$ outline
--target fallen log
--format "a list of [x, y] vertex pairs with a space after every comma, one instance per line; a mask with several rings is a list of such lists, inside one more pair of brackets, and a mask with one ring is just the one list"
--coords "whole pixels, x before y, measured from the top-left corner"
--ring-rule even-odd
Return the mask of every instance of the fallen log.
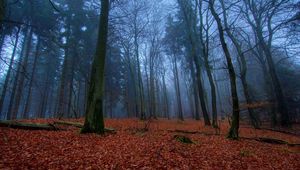
[[245, 137], [241, 137], [242, 139], [253, 140], [260, 142], [272, 144], [282, 145], [295, 146], [300, 146], [300, 144], [296, 143], [290, 143], [286, 141], [278, 139], [265, 137], [249, 138]]
[[277, 129], [267, 128], [262, 128], [259, 130], [266, 130], [276, 132], [290, 135], [299, 136], [300, 136], [300, 134], [298, 133], [291, 132], [284, 130]]
[[59, 128], [49, 123], [47, 124], [30, 123], [21, 122], [13, 121], [0, 121], [0, 127], [6, 127], [16, 129], [33, 130], [44, 130], [53, 131], [60, 130]]
[[193, 131], [180, 130], [176, 129], [177, 130], [166, 130], [169, 132], [173, 133], [177, 133], [192, 134], [200, 134], [209, 136], [216, 135], [218, 134], [207, 133], [207, 132]]
[[[83, 128], [83, 124], [81, 123], [76, 122], [62, 121], [56, 121], [52, 124], [57, 125], [68, 126], [72, 126], [78, 128]], [[111, 133], [115, 133], [115, 129], [111, 128], [105, 128], [105, 130], [104, 128], [105, 132]]]
[[[84, 125], [76, 122], [67, 122], [59, 121], [52, 123], [54, 124], [49, 123], [45, 124], [35, 123], [31, 123], [14, 121], [7, 120], [9, 121], [0, 121], [0, 127], [6, 127], [15, 129], [32, 130], [45, 130], [52, 131], [65, 130], [63, 129], [58, 127], [58, 125], [71, 126], [79, 128], [82, 128], [83, 126]], [[112, 128], [105, 128], [105, 132], [112, 133], [116, 133], [114, 129]]]
[[258, 137], [260, 138], [256, 138], [256, 140], [261, 142], [273, 144], [290, 144], [288, 142], [278, 139], [270, 138], [262, 137]]
[[[255, 130], [263, 130], [275, 132], [286, 134], [296, 136], [300, 136], [300, 133], [287, 131], [285, 130], [270, 128], [260, 128]], [[241, 126], [241, 128], [253, 129], [253, 127], [251, 127]]]
[[56, 121], [52, 124], [56, 125], [71, 126], [79, 128], [82, 128], [83, 126], [83, 124], [76, 122], [61, 121]]

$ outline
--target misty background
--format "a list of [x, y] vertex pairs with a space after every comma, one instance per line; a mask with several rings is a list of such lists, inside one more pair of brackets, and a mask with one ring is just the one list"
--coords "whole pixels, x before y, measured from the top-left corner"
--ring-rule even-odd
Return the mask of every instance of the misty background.
[[[110, 9], [108, 47], [105, 70], [105, 117], [112, 118], [139, 117], [143, 116], [156, 118], [201, 119], [207, 115], [211, 120], [214, 113], [223, 120], [232, 114], [231, 88], [227, 65], [219, 38], [218, 27], [206, 1], [192, 0], [188, 1], [174, 0], [116, 0], [111, 2]], [[5, 9], [1, 24], [0, 45], [1, 54], [0, 59], [0, 119], [49, 118], [78, 118], [84, 116], [90, 77], [90, 70], [96, 48], [100, 8], [99, 0], [45, 0], [41, 1], [29, 0], [8, 0], [4, 2]], [[299, 122], [300, 114], [300, 40], [299, 1], [285, 0], [233, 0], [215, 1], [215, 9], [222, 21], [226, 39], [236, 76], [236, 82], [241, 114], [241, 118], [249, 122], [270, 122], [275, 125], [283, 118], [282, 114], [288, 115], [289, 122]], [[278, 87], [274, 86], [273, 72], [269, 65], [266, 51], [269, 50], [284, 98], [277, 98], [276, 93]], [[278, 106], [283, 100], [289, 110], [281, 114]]]

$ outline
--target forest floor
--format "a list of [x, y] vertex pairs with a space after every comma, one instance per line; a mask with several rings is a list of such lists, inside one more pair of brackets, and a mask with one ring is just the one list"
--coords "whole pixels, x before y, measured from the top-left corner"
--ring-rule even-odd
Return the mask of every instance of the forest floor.
[[[206, 127], [205, 128], [202, 122], [190, 120], [182, 122], [174, 120], [156, 120], [149, 122], [144, 122], [134, 119], [110, 119], [106, 120], [106, 127], [111, 127], [116, 130], [116, 134], [109, 134], [102, 136], [94, 134], [79, 134], [79, 129], [74, 127], [68, 127], [64, 130], [60, 131], [38, 131], [13, 129], [0, 127], [0, 169], [257, 169], [271, 169], [300, 170], [300, 147], [265, 143], [251, 139], [258, 137], [269, 137], [284, 140], [290, 143], [300, 143], [300, 136], [282, 133], [266, 130], [256, 130], [246, 125], [241, 125], [240, 132], [241, 140], [235, 141], [226, 139], [226, 133], [228, 129], [228, 122], [224, 121], [221, 125], [221, 135], [216, 135], [215, 129]], [[173, 135], [183, 135], [190, 138], [194, 143], [192, 144], [184, 144], [175, 139]], [[53, 119], [38, 120], [29, 120], [32, 122], [44, 123], [56, 121]], [[194, 134], [175, 132], [176, 130], [201, 132]], [[68, 120], [73, 121], [84, 122], [81, 118], [80, 120]], [[142, 130], [146, 127], [147, 131]]]

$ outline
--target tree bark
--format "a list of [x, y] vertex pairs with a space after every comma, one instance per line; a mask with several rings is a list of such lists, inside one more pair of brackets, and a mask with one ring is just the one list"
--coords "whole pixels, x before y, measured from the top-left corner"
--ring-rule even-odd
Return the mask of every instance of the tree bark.
[[[14, 61], [17, 48], [19, 39], [20, 28], [19, 26], [16, 34], [16, 38], [12, 54], [9, 65], [6, 77], [5, 78], [4, 84], [2, 90], [0, 101], [0, 119], [2, 116], [2, 114], [4, 101], [6, 94], [9, 82], [9, 80], [11, 77], [12, 69]], [[1, 52], [1, 47], [0, 49], [0, 54]]]
[[[73, 95], [73, 91], [74, 87], [73, 86], [74, 82], [74, 78], [75, 58], [73, 57], [77, 56], [77, 55], [76, 51], [75, 54], [72, 56], [71, 61], [71, 67], [69, 75], [70, 73], [70, 79], [68, 91], [68, 102], [67, 113], [68, 117], [69, 117], [73, 116], [71, 114], [72, 101]], [[75, 49], [73, 50], [76, 50], [76, 46]]]
[[[62, 68], [62, 72], [60, 80], [60, 84], [58, 98], [58, 107], [57, 112], [58, 110], [57, 116], [60, 118], [64, 116], [66, 110], [65, 108], [66, 98], [65, 93], [65, 89], [66, 83], [69, 64], [69, 51], [67, 46], [65, 49], [65, 54], [63, 63]], [[68, 32], [67, 43], [69, 40], [69, 34]], [[68, 31], [70, 31], [69, 29]]]
[[[280, 119], [282, 127], [283, 126], [290, 126], [290, 119], [289, 112], [286, 99], [283, 92], [278, 75], [277, 74], [275, 65], [273, 60], [272, 51], [271, 53], [272, 43], [273, 34], [272, 25], [273, 11], [267, 15], [262, 18], [261, 13], [261, 11], [257, 9], [257, 4], [253, 2], [244, 1], [246, 6], [251, 12], [253, 16], [254, 21], [252, 22], [249, 16], [250, 15], [247, 15], [247, 19], [252, 28], [255, 32], [259, 42], [258, 46], [259, 45], [265, 55], [267, 61], [268, 69], [269, 67], [269, 72], [274, 89], [274, 91], [277, 102], [278, 109], [281, 117]], [[269, 35], [269, 39], [266, 41], [264, 37], [263, 32], [264, 31], [262, 23], [264, 20], [267, 24], [267, 28]]]
[[222, 22], [219, 16], [215, 10], [214, 5], [214, 0], [209, 0], [209, 7], [213, 16], [217, 23], [219, 34], [219, 36], [224, 53], [226, 58], [228, 70], [230, 78], [231, 91], [232, 103], [232, 110], [233, 112], [232, 117], [232, 121], [230, 129], [228, 134], [228, 138], [233, 139], [238, 139], [239, 137], [238, 131], [239, 129], [239, 101], [237, 92], [236, 81], [236, 76], [233, 64], [232, 63], [231, 57], [226, 43], [223, 30]]
[[31, 97], [32, 85], [34, 80], [34, 76], [36, 71], [37, 61], [39, 56], [39, 52], [41, 43], [39, 37], [37, 39], [37, 43], [35, 55], [33, 65], [32, 71], [30, 76], [29, 89], [26, 99], [25, 110], [24, 108], [23, 116], [21, 117], [26, 118], [28, 118], [28, 113], [30, 109], [31, 101]]
[[[211, 125], [210, 120], [206, 106], [204, 91], [203, 85], [201, 81], [201, 77], [202, 77], [201, 73], [201, 69], [200, 60], [196, 53], [196, 42], [193, 37], [193, 31], [191, 30], [195, 26], [190, 23], [190, 18], [188, 17], [187, 10], [183, 1], [179, 0], [178, 1], [178, 2], [182, 9], [185, 18], [186, 26], [188, 30], [189, 41], [190, 41], [192, 49], [191, 52], [191, 58], [192, 56], [196, 67], [196, 78], [198, 87], [198, 91], [200, 100], [200, 104], [203, 114], [204, 122], [206, 126], [210, 126]], [[202, 52], [203, 48], [199, 51]]]
[[11, 119], [12, 119], [11, 115], [15, 98], [15, 95], [18, 84], [21, 69], [24, 56], [24, 52], [26, 51], [27, 42], [28, 32], [28, 28], [26, 28], [24, 32], [25, 32], [24, 39], [21, 52], [18, 63], [17, 68], [15, 75], [14, 81], [12, 89], [12, 91], [8, 108], [6, 119], [10, 120]]
[[180, 87], [178, 75], [178, 70], [176, 56], [172, 56], [174, 57], [173, 61], [174, 77], [175, 83], [174, 81], [176, 94], [178, 109], [178, 119], [180, 120], [184, 120], [183, 115], [182, 107], [181, 98]]
[[135, 23], [135, 36], [134, 40], [135, 48], [135, 55], [137, 63], [138, 81], [138, 89], [140, 104], [140, 115], [139, 115], [141, 120], [147, 119], [146, 118], [145, 114], [144, 101], [144, 91], [143, 87], [141, 71], [140, 64], [139, 51], [139, 47], [137, 37], [137, 31], [136, 33], [137, 29], [136, 22]]
[[[244, 53], [243, 54], [241, 43], [239, 42], [238, 41], [230, 30], [227, 20], [227, 15], [225, 5], [223, 0], [220, 0], [223, 11], [223, 16], [225, 28], [226, 33], [233, 43], [237, 51], [239, 59], [238, 62], [240, 66], [241, 75], [241, 79], [244, 93], [245, 98], [248, 105], [252, 103], [253, 101], [250, 95], [249, 86], [247, 80], [247, 65]], [[259, 128], [259, 121], [258, 116], [257, 116], [252, 108], [248, 107], [248, 110], [251, 122], [254, 128]]]
[[188, 57], [189, 63], [190, 64], [190, 68], [193, 86], [193, 90], [194, 94], [193, 94], [195, 106], [195, 118], [196, 120], [200, 120], [200, 115], [199, 104], [199, 100], [198, 91], [196, 78], [194, 64], [192, 57]]
[[95, 133], [104, 134], [104, 126], [103, 107], [104, 91], [103, 93], [104, 87], [104, 78], [105, 62], [106, 54], [107, 40], [108, 28], [109, 6], [109, 0], [101, 0], [101, 4], [100, 25], [98, 36], [97, 48], [95, 57], [93, 62], [90, 85], [89, 89], [87, 106], [84, 126], [81, 130], [81, 133]]
[[167, 90], [165, 79], [165, 72], [163, 72], [163, 87], [164, 101], [164, 109], [165, 117], [169, 119], [170, 118], [169, 115], [169, 102]]
[[21, 75], [18, 86], [16, 90], [16, 95], [14, 103], [14, 107], [12, 111], [12, 119], [16, 119], [19, 112], [21, 99], [23, 94], [24, 84], [25, 80], [25, 76], [27, 73], [27, 66], [30, 52], [31, 48], [32, 40], [33, 31], [34, 30], [30, 29], [29, 35], [27, 43], [27, 46], [23, 62], [22, 61], [22, 66], [20, 66], [24, 69], [22, 69], [23, 73]]

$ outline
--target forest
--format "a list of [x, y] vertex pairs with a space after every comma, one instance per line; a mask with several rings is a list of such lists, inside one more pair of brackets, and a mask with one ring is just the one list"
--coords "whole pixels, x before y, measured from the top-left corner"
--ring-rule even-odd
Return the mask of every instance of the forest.
[[300, 169], [300, 0], [0, 0], [0, 169], [254, 169]]

